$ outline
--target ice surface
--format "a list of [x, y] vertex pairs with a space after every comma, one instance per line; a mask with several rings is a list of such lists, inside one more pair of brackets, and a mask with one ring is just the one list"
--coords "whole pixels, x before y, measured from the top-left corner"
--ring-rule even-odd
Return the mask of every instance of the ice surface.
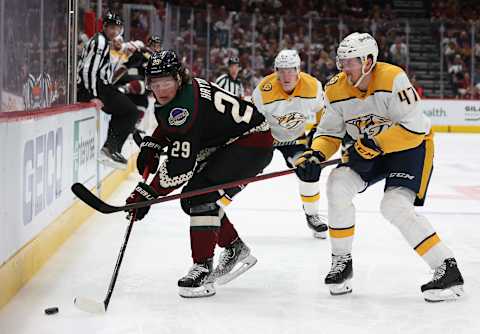
[[[291, 175], [250, 185], [236, 197], [227, 212], [244, 240], [258, 259], [257, 265], [241, 277], [225, 286], [217, 286], [216, 296], [200, 299], [183, 299], [177, 295], [176, 281], [186, 273], [191, 264], [188, 231], [188, 217], [181, 211], [177, 202], [168, 202], [154, 206], [146, 219], [134, 226], [115, 290], [107, 313], [102, 315], [87, 314], [74, 307], [73, 298], [78, 295], [103, 301], [127, 224], [123, 214], [95, 215], [72, 236], [41, 270], [0, 313], [0, 334], [97, 333], [101, 334], [142, 333], [330, 333], [480, 333], [480, 135], [438, 134], [436, 138], [436, 156], [434, 173], [426, 206], [420, 210], [430, 219], [440, 236], [454, 252], [465, 279], [466, 297], [456, 302], [429, 304], [423, 301], [419, 286], [432, 278], [430, 270], [403, 239], [398, 231], [381, 217], [378, 209], [383, 183], [373, 187], [356, 198], [357, 214], [356, 233], [353, 252], [354, 266], [353, 294], [331, 297], [322, 282], [330, 266], [330, 241], [314, 239], [307, 227], [298, 196], [295, 178]], [[132, 174], [108, 202], [121, 203], [140, 178]], [[277, 153], [267, 172], [286, 169], [281, 156]], [[326, 213], [325, 185], [327, 170], [321, 178], [321, 211]], [[49, 306], [60, 306], [59, 314], [45, 317], [43, 310]]]

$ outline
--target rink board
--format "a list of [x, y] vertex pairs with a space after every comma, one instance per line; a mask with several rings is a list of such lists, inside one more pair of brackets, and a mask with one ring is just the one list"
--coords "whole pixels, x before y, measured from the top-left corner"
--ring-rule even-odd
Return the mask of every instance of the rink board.
[[[96, 111], [92, 104], [79, 103], [74, 105], [36, 110], [29, 112], [13, 112], [0, 114], [0, 153], [2, 157], [0, 164], [0, 182], [2, 189], [0, 196], [0, 291], [0, 307], [6, 304], [15, 294], [42, 266], [55, 251], [93, 211], [78, 202], [69, 187], [75, 182], [80, 182], [94, 190], [98, 184], [103, 198], [109, 195], [133, 169], [132, 158], [127, 171], [115, 171], [98, 163], [97, 158], [100, 145], [105, 142], [110, 116]], [[130, 138], [125, 145], [123, 153], [128, 157], [136, 153], [137, 148]]]

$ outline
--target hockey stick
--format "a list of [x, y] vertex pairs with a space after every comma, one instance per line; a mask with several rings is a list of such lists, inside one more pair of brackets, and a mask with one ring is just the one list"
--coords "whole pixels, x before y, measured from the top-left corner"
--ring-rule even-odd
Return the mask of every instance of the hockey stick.
[[273, 147], [278, 148], [276, 147], [281, 147], [295, 145], [305, 145], [307, 144], [307, 140], [306, 138], [304, 139], [298, 139], [290, 141], [282, 142], [274, 141]]
[[138, 131], [134, 131], [132, 135], [133, 139], [135, 143], [140, 149], [141, 146], [141, 142], [142, 144], [143, 139], [140, 133], [140, 131], [136, 130]]
[[[124, 240], [121, 247], [120, 251], [118, 255], [116, 263], [108, 289], [107, 294], [103, 302], [98, 302], [89, 298], [79, 297], [74, 297], [74, 305], [78, 308], [86, 312], [93, 313], [104, 313], [106, 312], [114, 289], [117, 279], [120, 268], [124, 255], [126, 248], [136, 217], [136, 211], [133, 211], [130, 217], [130, 220], [125, 233]], [[149, 175], [148, 168], [144, 170], [143, 179], [146, 181]]]
[[[71, 189], [74, 194], [85, 203], [94, 209], [102, 213], [107, 214], [122, 211], [128, 211], [148, 206], [155, 204], [183, 198], [188, 198], [208, 193], [222, 189], [234, 188], [240, 185], [243, 185], [294, 173], [295, 169], [286, 170], [259, 175], [240, 180], [212, 186], [173, 195], [162, 197], [156, 199], [134, 203], [122, 206], [114, 206], [106, 203], [95, 195], [81, 183], [76, 183], [72, 185]], [[334, 165], [341, 163], [341, 159], [336, 159], [319, 163], [322, 168], [327, 166]]]

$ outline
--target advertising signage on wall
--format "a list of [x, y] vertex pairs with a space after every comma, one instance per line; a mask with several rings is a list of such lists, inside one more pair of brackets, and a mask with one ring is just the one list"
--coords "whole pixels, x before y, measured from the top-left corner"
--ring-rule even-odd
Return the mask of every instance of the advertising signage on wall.
[[420, 107], [423, 113], [430, 118], [432, 125], [461, 126], [480, 126], [480, 102], [471, 100], [440, 100], [426, 99], [421, 101]]
[[86, 107], [49, 116], [39, 117], [35, 114], [30, 118], [19, 115], [0, 123], [4, 136], [0, 142], [0, 151], [2, 152], [0, 180], [2, 192], [7, 195], [2, 197], [3, 204], [0, 208], [0, 227], [2, 231], [0, 235], [0, 264], [7, 259], [37, 235], [74, 202], [74, 196], [69, 189], [75, 176], [79, 182], [86, 182], [93, 178], [89, 185], [95, 184], [96, 170], [96, 110], [91, 107]]
[[23, 171], [22, 176], [23, 184], [22, 188], [23, 220], [24, 225], [31, 223], [33, 218], [39, 214], [55, 200], [61, 196], [62, 190], [62, 169], [63, 147], [63, 129], [60, 127], [54, 130], [51, 130], [26, 141], [24, 145], [23, 154]]
[[97, 148], [96, 139], [96, 118], [93, 116], [86, 118], [74, 121], [73, 142], [73, 181], [76, 182], [87, 183], [96, 177]]

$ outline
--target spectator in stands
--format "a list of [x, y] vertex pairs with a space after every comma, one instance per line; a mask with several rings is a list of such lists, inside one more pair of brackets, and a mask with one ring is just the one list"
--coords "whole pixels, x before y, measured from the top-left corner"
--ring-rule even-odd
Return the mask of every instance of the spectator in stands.
[[465, 67], [464, 63], [460, 55], [456, 53], [453, 63], [448, 67], [448, 72], [451, 76], [451, 80], [454, 91], [455, 96], [459, 95], [458, 94], [459, 82], [463, 79], [463, 75]]
[[390, 58], [392, 63], [400, 67], [405, 70], [406, 68], [407, 61], [408, 57], [408, 49], [405, 43], [402, 42], [402, 38], [398, 35], [395, 39], [395, 43], [391, 45], [390, 50]]
[[471, 78], [469, 73], [464, 71], [463, 75], [459, 76], [459, 79], [457, 83], [458, 92], [458, 96], [456, 97], [463, 98], [467, 98], [465, 95], [469, 92], [469, 96], [473, 93], [473, 88], [471, 84]]
[[424, 89], [420, 84], [414, 75], [413, 75], [410, 80], [412, 84], [412, 85], [415, 89], [419, 97], [422, 98], [424, 97]]

